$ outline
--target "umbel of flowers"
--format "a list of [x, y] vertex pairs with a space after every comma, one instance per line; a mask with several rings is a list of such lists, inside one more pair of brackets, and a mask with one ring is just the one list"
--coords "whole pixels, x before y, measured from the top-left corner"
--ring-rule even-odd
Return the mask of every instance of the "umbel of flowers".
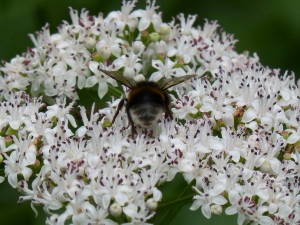
[[[206, 21], [202, 27], [194, 25], [196, 16], [185, 16], [180, 14], [170, 22], [163, 21], [155, 1], [148, 1], [144, 9], [134, 9], [136, 1], [124, 1], [120, 11], [114, 11], [105, 16], [101, 14], [92, 17], [85, 9], [80, 12], [70, 9], [71, 22], [63, 22], [56, 33], [50, 34], [48, 25], [31, 37], [35, 46], [1, 66], [0, 87], [1, 91], [0, 122], [0, 159], [2, 171], [0, 181], [7, 180], [10, 185], [21, 192], [19, 202], [30, 201], [33, 210], [41, 205], [47, 214], [47, 224], [153, 224], [165, 194], [159, 189], [163, 183], [172, 182], [176, 175], [182, 175], [192, 191], [191, 210], [201, 209], [202, 214], [207, 218], [223, 212], [228, 215], [238, 214], [238, 224], [300, 224], [300, 168], [299, 164], [300, 134], [300, 83], [295, 80], [294, 74], [282, 73], [277, 69], [272, 69], [261, 65], [256, 55], [240, 54], [235, 51], [235, 39], [221, 30], [216, 22]], [[128, 94], [128, 90], [117, 87], [116, 81], [103, 74], [99, 69], [118, 71], [121, 75], [138, 80], [149, 79], [153, 81], [190, 74], [196, 74], [195, 78], [172, 88], [170, 95], [174, 120], [161, 119], [160, 123], [150, 129], [137, 128], [135, 138], [131, 139], [126, 112], [122, 109], [113, 126], [109, 126], [120, 99], [120, 95], [110, 98], [112, 92]], [[98, 107], [104, 97], [109, 100], [107, 106]], [[90, 100], [96, 104], [84, 105], [86, 100]], [[81, 93], [94, 93], [87, 96]]]

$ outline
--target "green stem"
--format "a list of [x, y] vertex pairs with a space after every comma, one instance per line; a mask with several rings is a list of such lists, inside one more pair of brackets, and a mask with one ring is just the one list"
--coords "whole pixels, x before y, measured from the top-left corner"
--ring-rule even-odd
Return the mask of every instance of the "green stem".
[[112, 96], [120, 96], [124, 94], [120, 89], [112, 86], [110, 86], [110, 90], [109, 91]]
[[183, 202], [193, 197], [195, 195], [193, 194], [186, 196], [182, 198], [177, 199], [166, 203], [164, 204], [159, 205], [158, 208], [162, 208], [175, 204], [179, 204], [177, 203]]

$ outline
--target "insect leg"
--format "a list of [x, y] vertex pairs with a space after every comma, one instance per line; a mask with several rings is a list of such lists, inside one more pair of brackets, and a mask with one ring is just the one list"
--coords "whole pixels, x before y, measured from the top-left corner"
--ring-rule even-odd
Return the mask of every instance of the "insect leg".
[[165, 118], [167, 119], [168, 118], [172, 120], [173, 118], [172, 113], [169, 107], [170, 106], [165, 106]]
[[122, 98], [118, 105], [116, 112], [111, 123], [112, 125], [114, 123], [117, 116], [118, 116], [119, 112], [122, 108], [124, 106], [124, 102], [128, 99], [124, 98]]
[[128, 127], [131, 126], [131, 137], [134, 138], [135, 128], [132, 118], [129, 111], [129, 108], [126, 104], [126, 111], [128, 119], [129, 122]]

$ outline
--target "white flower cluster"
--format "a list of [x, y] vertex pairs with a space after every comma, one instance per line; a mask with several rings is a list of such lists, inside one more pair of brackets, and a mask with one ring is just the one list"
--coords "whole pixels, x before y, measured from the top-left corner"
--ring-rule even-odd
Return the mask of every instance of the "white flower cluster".
[[[46, 26], [36, 37], [32, 37], [35, 47], [6, 63], [0, 69], [3, 74], [0, 78], [1, 100], [0, 115], [0, 165], [5, 168], [1, 181], [7, 178], [10, 185], [21, 192], [20, 202], [30, 199], [32, 206], [41, 204], [49, 215], [46, 224], [150, 224], [163, 195], [158, 186], [173, 180], [176, 174], [182, 174], [188, 184], [193, 184], [194, 196], [191, 211], [200, 208], [205, 217], [210, 218], [212, 214], [238, 214], [238, 224], [300, 224], [300, 81], [296, 82], [293, 74], [281, 74], [279, 70], [268, 68], [260, 64], [257, 56], [251, 57], [246, 54], [238, 54], [234, 48], [235, 41], [232, 36], [220, 31], [216, 22], [205, 22], [204, 27], [193, 27], [196, 17], [180, 15], [169, 23], [163, 22], [154, 1], [147, 1], [146, 10], [134, 9], [135, 1], [124, 1], [121, 10], [112, 12], [107, 16], [91, 16], [84, 9], [81, 14], [71, 9], [72, 23], [63, 22], [56, 34], [51, 34]], [[97, 111], [92, 106], [92, 111], [87, 113], [84, 106], [74, 107], [74, 103], [66, 104], [66, 99], [79, 99], [78, 90], [91, 88], [98, 84], [98, 95], [101, 99], [108, 92], [109, 84], [116, 87], [116, 81], [102, 73], [98, 68], [117, 71], [138, 81], [147, 78], [154, 81], [196, 73], [196, 78], [174, 88], [171, 96], [174, 121], [161, 121], [154, 131], [137, 128], [138, 134], [134, 140], [130, 137], [126, 112], [122, 109], [113, 126], [107, 126], [112, 119], [120, 99], [112, 100], [107, 107]], [[22, 92], [13, 93], [12, 90], [27, 91], [34, 95], [42, 95], [52, 98], [56, 103], [45, 108], [41, 98], [32, 98]], [[73, 110], [82, 120], [80, 127], [76, 125], [76, 116], [71, 116]]]

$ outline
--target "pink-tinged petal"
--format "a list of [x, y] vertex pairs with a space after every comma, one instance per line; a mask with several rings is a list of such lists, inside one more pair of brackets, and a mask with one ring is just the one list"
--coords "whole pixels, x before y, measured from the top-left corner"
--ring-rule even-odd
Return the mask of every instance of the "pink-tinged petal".
[[253, 120], [257, 117], [257, 115], [254, 109], [253, 108], [249, 108], [244, 114], [242, 118], [242, 122], [244, 123], [248, 123]]

